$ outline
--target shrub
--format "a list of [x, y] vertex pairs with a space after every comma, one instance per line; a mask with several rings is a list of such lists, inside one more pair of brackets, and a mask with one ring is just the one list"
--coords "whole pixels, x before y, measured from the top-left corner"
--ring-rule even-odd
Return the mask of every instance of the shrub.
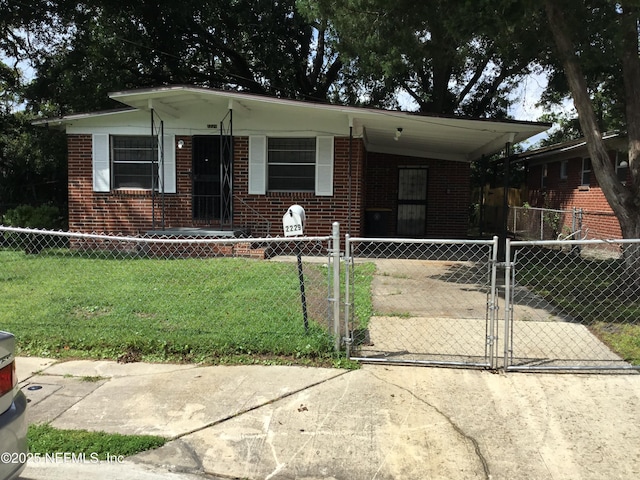
[[2, 218], [2, 223], [7, 226], [29, 228], [56, 229], [60, 228], [62, 223], [62, 218], [57, 207], [49, 205], [43, 205], [36, 207], [29, 205], [21, 205], [13, 209], [8, 210]]
[[[21, 205], [13, 209], [7, 211], [2, 218], [2, 222], [5, 226], [29, 228], [48, 229], [57, 229], [61, 228], [63, 222], [58, 208], [50, 205], [43, 205], [36, 207], [29, 205]], [[9, 243], [24, 249], [26, 253], [39, 253], [42, 249], [53, 245], [56, 241], [49, 235], [32, 234], [28, 235], [19, 235], [5, 234], [5, 240]]]

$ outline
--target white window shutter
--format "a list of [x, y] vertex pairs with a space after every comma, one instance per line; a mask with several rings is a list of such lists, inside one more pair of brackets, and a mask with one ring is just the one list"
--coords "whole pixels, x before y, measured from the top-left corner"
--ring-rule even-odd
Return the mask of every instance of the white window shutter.
[[164, 135], [164, 141], [163, 148], [158, 150], [159, 158], [163, 149], [164, 153], [163, 171], [160, 177], [160, 192], [169, 193], [169, 194], [176, 193], [176, 180], [175, 135]]
[[248, 187], [248, 194], [264, 195], [266, 191], [267, 159], [267, 140], [266, 136], [249, 136], [249, 164]]
[[93, 191], [100, 192], [110, 192], [110, 149], [109, 134], [93, 134], [92, 139], [92, 160], [93, 182]]
[[333, 180], [334, 158], [334, 138], [331, 136], [321, 136], [316, 138], [316, 181], [315, 192], [317, 196], [333, 196]]

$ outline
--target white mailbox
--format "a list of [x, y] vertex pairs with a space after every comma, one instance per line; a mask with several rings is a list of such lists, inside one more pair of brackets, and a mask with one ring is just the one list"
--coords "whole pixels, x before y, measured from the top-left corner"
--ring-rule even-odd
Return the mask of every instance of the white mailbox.
[[283, 228], [285, 237], [296, 236], [302, 236], [305, 222], [305, 212], [303, 207], [297, 204], [291, 206], [283, 216]]

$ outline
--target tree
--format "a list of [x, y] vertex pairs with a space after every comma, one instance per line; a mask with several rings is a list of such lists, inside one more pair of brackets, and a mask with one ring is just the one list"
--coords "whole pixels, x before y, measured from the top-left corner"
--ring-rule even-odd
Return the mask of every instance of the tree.
[[64, 134], [31, 125], [32, 117], [21, 112], [10, 114], [0, 114], [0, 215], [4, 210], [21, 205], [39, 206], [45, 204], [54, 204], [64, 213], [67, 200], [66, 169], [66, 140]]
[[[619, 221], [624, 238], [640, 238], [640, 79], [639, 32], [638, 25], [640, 9], [637, 1], [629, 0], [617, 3], [580, 1], [558, 3], [551, 0], [545, 0], [544, 8], [557, 51], [579, 118], [580, 125], [586, 140], [594, 173], [608, 202]], [[618, 180], [602, 139], [602, 134], [595, 111], [583, 65], [604, 53], [610, 54], [609, 60], [619, 67], [617, 80], [622, 90], [626, 130], [628, 138], [628, 157], [631, 180], [626, 186]], [[625, 264], [631, 288], [636, 289], [640, 286], [640, 246], [634, 244], [625, 248]], [[577, 13], [588, 20], [599, 18], [604, 22], [597, 31], [588, 29], [585, 21], [581, 24], [583, 32], [590, 33], [589, 42], [578, 43], [576, 31], [567, 19]]]
[[106, 97], [108, 91], [172, 84], [187, 84], [238, 90], [281, 97], [327, 101], [331, 89], [338, 79], [342, 65], [340, 59], [325, 41], [325, 25], [307, 21], [296, 9], [294, 0], [273, 1], [269, 0], [220, 0], [213, 2], [160, 0], [156, 2], [105, 2], [93, 0], [77, 3], [51, 2], [51, 15], [71, 33], [51, 40], [31, 57], [37, 74], [27, 93], [36, 109], [48, 101], [59, 106], [60, 112], [82, 111], [113, 106]]
[[[326, 24], [311, 22], [297, 12], [294, 0], [218, 0], [209, 2], [160, 0], [153, 2], [38, 0], [19, 2], [0, 0], [0, 57], [7, 60], [0, 63], [0, 100], [11, 106], [0, 111], [0, 204], [27, 203], [36, 206], [50, 201], [63, 208], [66, 198], [64, 135], [31, 126], [30, 122], [39, 116], [47, 117], [110, 108], [117, 106], [106, 94], [111, 91], [172, 84], [188, 84], [230, 89], [308, 100], [325, 101], [334, 96], [333, 88], [341, 73], [342, 61], [325, 40]], [[19, 70], [28, 66], [34, 74], [26, 79]]]
[[428, 2], [372, 0], [349, 0], [338, 2], [331, 0], [298, 0], [310, 17], [327, 19], [333, 30], [333, 40], [338, 50], [353, 67], [364, 88], [360, 92], [362, 98], [369, 98], [368, 104], [391, 107], [398, 106], [397, 94], [404, 91], [417, 103], [420, 111], [439, 114], [460, 114], [479, 117], [502, 118], [507, 116], [508, 96], [518, 79], [529, 73], [534, 66], [532, 62], [537, 52], [535, 38], [538, 34], [539, 22], [532, 21], [531, 12], [525, 19], [523, 6], [518, 2], [505, 2], [496, 8], [491, 0], [462, 1], [432, 0]]

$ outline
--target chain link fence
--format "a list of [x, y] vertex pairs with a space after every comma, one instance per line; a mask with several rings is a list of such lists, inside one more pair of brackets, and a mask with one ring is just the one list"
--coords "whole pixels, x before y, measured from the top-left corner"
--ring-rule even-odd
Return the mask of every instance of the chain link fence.
[[522, 207], [509, 206], [507, 227], [516, 238], [522, 240], [557, 240], [561, 239], [582, 240], [586, 238], [586, 232], [583, 227], [583, 209], [570, 209], [566, 210], [532, 207], [528, 206]]
[[330, 283], [340, 263], [334, 249], [335, 237], [273, 238], [233, 238], [149, 236], [129, 237], [0, 227], [0, 328], [16, 334], [22, 353], [33, 355], [59, 355], [94, 358], [116, 358], [120, 361], [156, 360], [218, 362], [245, 356], [248, 362], [278, 357], [297, 361], [332, 356], [336, 345], [334, 289]]
[[[351, 358], [371, 362], [410, 363], [485, 366], [492, 366], [496, 345], [492, 340], [496, 307], [492, 302], [492, 266], [495, 262], [497, 239], [489, 241], [417, 240], [350, 238], [346, 243], [347, 258], [349, 262], [347, 285], [346, 329], [349, 333], [348, 343]], [[352, 293], [358, 283], [364, 281], [356, 267], [371, 264], [371, 307], [364, 309]]]
[[335, 359], [335, 352], [345, 347], [349, 358], [370, 362], [471, 366], [512, 370], [637, 370], [640, 361], [640, 240], [508, 241], [504, 251], [508, 262], [497, 261], [498, 240], [470, 241], [348, 238], [345, 243], [345, 254], [341, 257], [338, 228], [330, 237], [273, 238], [233, 238], [148, 236], [130, 237], [0, 227], [0, 328], [17, 334], [22, 355], [113, 358], [122, 361], [255, 362]]
[[640, 256], [640, 240], [585, 240], [577, 241], [507, 242], [507, 258], [512, 259], [505, 272], [505, 277], [508, 323], [505, 332], [509, 346], [505, 352], [505, 365], [512, 370], [562, 370], [585, 369], [589, 370], [632, 369], [640, 363]]

